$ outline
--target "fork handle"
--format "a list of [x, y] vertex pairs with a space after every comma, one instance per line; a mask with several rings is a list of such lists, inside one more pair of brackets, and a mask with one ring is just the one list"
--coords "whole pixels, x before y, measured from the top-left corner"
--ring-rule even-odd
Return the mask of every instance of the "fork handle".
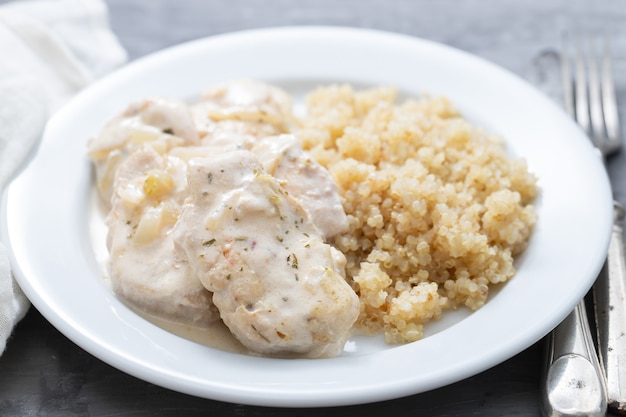
[[598, 352], [603, 365], [606, 376], [608, 400], [608, 405], [611, 411], [619, 414], [626, 415], [626, 265], [624, 249], [624, 232], [623, 228], [624, 214], [624, 209], [618, 202], [614, 202], [614, 221], [607, 259], [605, 266], [593, 288], [598, 344]]
[[583, 298], [577, 305], [573, 311], [550, 333], [548, 340], [542, 398], [542, 405], [541, 409], [543, 417], [571, 417], [575, 416], [596, 417], [604, 417], [607, 409], [607, 400], [604, 376], [594, 348], [584, 300]]

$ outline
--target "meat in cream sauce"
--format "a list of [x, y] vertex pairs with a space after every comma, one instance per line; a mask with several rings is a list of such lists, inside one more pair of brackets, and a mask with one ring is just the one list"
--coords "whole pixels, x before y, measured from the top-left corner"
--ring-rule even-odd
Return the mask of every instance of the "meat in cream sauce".
[[176, 100], [150, 99], [131, 104], [127, 110], [107, 124], [99, 135], [90, 141], [88, 154], [94, 163], [99, 194], [111, 206], [106, 221], [107, 227], [108, 269], [113, 291], [133, 308], [161, 320], [208, 329], [221, 320], [240, 343], [256, 354], [285, 356], [326, 357], [339, 355], [359, 312], [358, 298], [344, 278], [345, 257], [326, 240], [347, 229], [347, 221], [335, 184], [327, 171], [302, 150], [297, 137], [287, 133], [293, 120], [289, 96], [278, 88], [251, 81], [238, 81], [210, 88], [198, 103], [191, 105]]

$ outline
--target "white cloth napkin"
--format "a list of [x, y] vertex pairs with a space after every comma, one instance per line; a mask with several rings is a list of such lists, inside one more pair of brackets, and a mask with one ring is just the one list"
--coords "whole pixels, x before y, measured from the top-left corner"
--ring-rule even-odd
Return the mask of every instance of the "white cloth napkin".
[[[3, 57], [0, 61], [0, 192], [5, 187], [8, 181], [25, 159], [39, 138], [38, 127], [73, 95], [88, 84], [126, 61], [127, 54], [109, 28], [107, 7], [102, 0], [28, 0], [9, 3], [0, 7], [0, 52]], [[30, 304], [12, 276], [6, 247], [0, 241], [0, 355], [4, 352], [8, 338], [16, 324], [25, 314]]]

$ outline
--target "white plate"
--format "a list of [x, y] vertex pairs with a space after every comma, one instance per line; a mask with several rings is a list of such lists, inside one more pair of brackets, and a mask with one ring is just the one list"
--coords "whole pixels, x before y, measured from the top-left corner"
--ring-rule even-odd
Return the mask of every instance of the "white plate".
[[[601, 161], [577, 126], [553, 103], [517, 77], [476, 57], [435, 43], [404, 36], [357, 29], [308, 27], [259, 30], [213, 37], [178, 46], [134, 62], [82, 92], [49, 121], [39, 152], [24, 172], [10, 185], [3, 204], [2, 240], [10, 243], [16, 278], [32, 302], [51, 323], [81, 347], [106, 362], [134, 376], [171, 389], [211, 399], [250, 404], [284, 406], [324, 406], [354, 404], [394, 398], [433, 389], [473, 375], [503, 361], [534, 343], [555, 326], [587, 291], [603, 263], [612, 219], [611, 191]], [[385, 346], [379, 338], [357, 338], [349, 342], [347, 351], [339, 358], [315, 360], [284, 360], [253, 357], [216, 350], [179, 338], [145, 321], [120, 303], [105, 287], [90, 236], [90, 190], [92, 183], [90, 164], [85, 155], [86, 140], [130, 101], [148, 96], [193, 97], [210, 84], [242, 76], [282, 85], [297, 98], [318, 84], [347, 81], [359, 86], [396, 85], [407, 96], [425, 92], [448, 95], [472, 121], [504, 136], [510, 152], [527, 159], [530, 169], [538, 175], [542, 193], [537, 202], [539, 220], [528, 248], [518, 263], [519, 272], [482, 309], [470, 315], [463, 312], [449, 315], [428, 329], [428, 337], [418, 342], [396, 347]]]

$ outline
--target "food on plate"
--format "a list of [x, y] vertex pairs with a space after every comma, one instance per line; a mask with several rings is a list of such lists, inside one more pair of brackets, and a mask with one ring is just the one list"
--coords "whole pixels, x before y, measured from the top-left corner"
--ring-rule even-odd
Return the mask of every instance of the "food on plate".
[[196, 103], [154, 97], [133, 103], [89, 142], [88, 153], [95, 167], [97, 189], [108, 207], [108, 272], [114, 293], [134, 308], [166, 320], [203, 328], [222, 322], [239, 342], [253, 353], [271, 356], [331, 357], [339, 354], [352, 333], [384, 334], [387, 343], [404, 343], [422, 339], [424, 324], [441, 316], [447, 310], [465, 306], [474, 310], [485, 304], [491, 287], [509, 280], [515, 273], [514, 258], [526, 248], [536, 217], [532, 203], [538, 192], [535, 179], [522, 159], [508, 157], [502, 141], [467, 122], [446, 98], [425, 97], [397, 103], [397, 92], [390, 87], [356, 91], [349, 85], [321, 87], [308, 95], [305, 114], [295, 116], [290, 96], [279, 88], [256, 81], [240, 80], [209, 87]]
[[135, 103], [105, 126], [100, 135], [90, 141], [88, 154], [94, 162], [99, 194], [111, 206], [105, 221], [108, 227], [107, 245], [109, 252], [108, 271], [114, 293], [134, 308], [158, 318], [205, 328], [220, 319], [243, 345], [256, 353], [271, 355], [334, 356], [340, 353], [359, 312], [359, 298], [345, 280], [345, 257], [324, 240], [347, 229], [348, 225], [335, 184], [327, 171], [302, 150], [298, 139], [286, 133], [292, 121], [290, 97], [277, 88], [252, 81], [238, 81], [209, 89], [194, 106], [163, 98], [148, 99]]
[[177, 100], [150, 99], [131, 103], [124, 112], [107, 123], [99, 134], [89, 142], [88, 154], [95, 166], [97, 189], [110, 209], [105, 221], [108, 227], [107, 244], [109, 252], [108, 272], [113, 291], [135, 308], [160, 317], [204, 327], [219, 319], [219, 315], [212, 303], [210, 293], [191, 275], [186, 261], [175, 254], [169, 232], [175, 222], [187, 193], [186, 166], [180, 159], [167, 155], [174, 146], [199, 144], [199, 139], [192, 116], [185, 103]]
[[325, 242], [320, 232], [301, 205], [281, 185], [279, 180], [267, 173], [253, 153], [243, 150], [190, 160], [188, 178], [191, 194], [172, 233], [175, 242], [204, 286], [213, 293], [213, 301], [219, 310], [222, 320], [241, 343], [253, 351], [264, 354], [303, 353], [313, 356], [335, 356], [341, 351], [347, 336], [359, 313], [358, 297], [344, 279], [345, 256]]
[[177, 158], [160, 154], [150, 147], [146, 146], [138, 149], [127, 157], [118, 167], [113, 188], [110, 210], [106, 218], [108, 228], [107, 243], [109, 254], [108, 272], [113, 291], [137, 309], [152, 315], [204, 328], [219, 319], [219, 313], [212, 302], [212, 295], [191, 272], [188, 261], [175, 252], [171, 231], [181, 213], [183, 203], [188, 193], [185, 162]]
[[279, 180], [285, 191], [298, 201], [326, 240], [348, 230], [348, 222], [336, 185], [327, 170], [317, 163], [308, 153], [303, 151], [298, 138], [293, 135], [279, 135], [260, 139], [252, 148], [252, 152], [257, 156], [262, 163], [265, 171]]
[[535, 176], [529, 172], [524, 160], [508, 157], [502, 140], [465, 120], [449, 101], [443, 97], [410, 99], [397, 104], [397, 92], [390, 87], [355, 92], [349, 85], [320, 88], [308, 96], [307, 111], [298, 134], [303, 139], [303, 146], [323, 165], [328, 168], [336, 182], [350, 223], [350, 230], [332, 241], [347, 257], [347, 276], [360, 297], [362, 310], [356, 327], [369, 333], [383, 332], [388, 343], [405, 343], [423, 338], [423, 324], [439, 317], [444, 311], [465, 306], [475, 311], [485, 303], [491, 287], [509, 280], [515, 273], [514, 259], [527, 245], [536, 217], [533, 201], [538, 192]]
[[113, 183], [117, 169], [123, 160], [134, 151], [147, 146], [162, 154], [166, 153], [176, 146], [187, 146], [199, 144], [199, 138], [195, 123], [186, 103], [178, 100], [155, 98], [138, 101], [130, 104], [124, 112], [107, 123], [99, 134], [89, 141], [88, 155], [95, 165], [97, 186], [105, 202], [109, 201], [112, 196]]

